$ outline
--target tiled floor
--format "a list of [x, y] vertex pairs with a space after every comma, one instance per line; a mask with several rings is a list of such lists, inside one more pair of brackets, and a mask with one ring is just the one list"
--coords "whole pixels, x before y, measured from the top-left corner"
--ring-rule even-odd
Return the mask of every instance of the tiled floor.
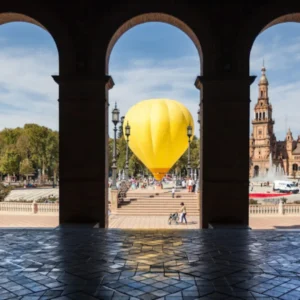
[[300, 299], [300, 234], [296, 232], [257, 231], [191, 230], [184, 231], [142, 230], [105, 230], [82, 228], [62, 228], [53, 230], [27, 230], [5, 229], [0, 230], [0, 299], [20, 299], [24, 300], [43, 299], [77, 299], [82, 300], [105, 299], [172, 299], [176, 300], [185, 299]]

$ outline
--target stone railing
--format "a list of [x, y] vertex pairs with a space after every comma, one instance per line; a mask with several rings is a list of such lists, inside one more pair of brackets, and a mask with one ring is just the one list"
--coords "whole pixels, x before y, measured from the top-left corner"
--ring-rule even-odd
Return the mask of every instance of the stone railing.
[[[19, 213], [40, 214], [59, 214], [59, 203], [31, 203], [9, 202], [0, 202], [0, 213], [6, 213], [4, 212], [13, 213]], [[300, 204], [283, 204], [281, 203], [277, 205], [249, 205], [249, 212], [250, 216], [269, 215], [300, 215]]]
[[30, 213], [32, 212], [32, 208], [33, 204], [32, 203], [28, 203], [10, 202], [0, 202], [0, 212], [25, 212]]
[[275, 205], [249, 205], [249, 214], [252, 215], [300, 215], [300, 204], [285, 204], [279, 203], [278, 205], [274, 204]]
[[300, 204], [284, 204], [283, 207], [283, 214], [295, 214], [300, 215]]
[[57, 203], [30, 203], [10, 202], [0, 202], [0, 213], [6, 212], [13, 213], [26, 213], [39, 214], [37, 213], [45, 214], [49, 213], [58, 214], [59, 212], [59, 204]]

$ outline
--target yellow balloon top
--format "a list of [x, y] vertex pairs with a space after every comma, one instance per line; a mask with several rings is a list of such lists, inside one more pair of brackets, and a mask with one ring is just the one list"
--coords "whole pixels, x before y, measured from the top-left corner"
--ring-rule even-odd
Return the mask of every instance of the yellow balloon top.
[[125, 134], [125, 128], [128, 123], [130, 127], [129, 147], [133, 152], [144, 164], [152, 173], [155, 179], [161, 180], [168, 171], [182, 155], [188, 147], [187, 127], [191, 124], [192, 132], [191, 141], [194, 133], [194, 122], [191, 114], [187, 108], [178, 101], [167, 99], [152, 99], [142, 101], [131, 107], [124, 118], [123, 131]]

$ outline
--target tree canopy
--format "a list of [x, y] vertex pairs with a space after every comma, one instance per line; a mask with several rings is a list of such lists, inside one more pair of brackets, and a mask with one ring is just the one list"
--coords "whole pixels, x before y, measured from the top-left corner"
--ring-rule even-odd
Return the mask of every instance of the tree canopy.
[[35, 124], [25, 124], [23, 128], [17, 127], [19, 128], [10, 129], [6, 128], [0, 131], [0, 173], [8, 175], [22, 175], [27, 177], [30, 174], [37, 174], [40, 168], [42, 177], [47, 175], [48, 178], [52, 176], [56, 177], [58, 171], [59, 149], [58, 151], [59, 139], [59, 135], [57, 131], [54, 131], [46, 127]]

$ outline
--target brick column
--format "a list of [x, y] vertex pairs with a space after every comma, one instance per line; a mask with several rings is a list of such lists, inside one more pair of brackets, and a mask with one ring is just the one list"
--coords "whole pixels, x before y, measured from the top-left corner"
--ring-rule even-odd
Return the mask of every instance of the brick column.
[[248, 197], [249, 185], [249, 130], [250, 86], [256, 77], [252, 76], [243, 78], [238, 77], [232, 78], [207, 78], [204, 76], [199, 76], [196, 81], [195, 85], [201, 90], [201, 145], [200, 202], [201, 206], [200, 211], [200, 222], [201, 228], [208, 228], [211, 223], [214, 227], [223, 225], [234, 226], [239, 225], [248, 226], [249, 218], [249, 201]]
[[107, 95], [108, 89], [113, 88], [113, 79], [109, 76], [105, 76], [98, 78], [86, 76], [52, 76], [59, 85], [59, 130], [60, 142], [59, 146], [60, 160], [60, 171], [59, 175], [60, 183], [59, 199], [60, 219], [60, 224], [71, 223], [89, 223], [94, 224], [98, 223], [101, 228], [107, 227], [107, 213], [108, 209], [107, 196], [108, 189], [107, 170], [107, 158], [106, 151], [108, 146]]

